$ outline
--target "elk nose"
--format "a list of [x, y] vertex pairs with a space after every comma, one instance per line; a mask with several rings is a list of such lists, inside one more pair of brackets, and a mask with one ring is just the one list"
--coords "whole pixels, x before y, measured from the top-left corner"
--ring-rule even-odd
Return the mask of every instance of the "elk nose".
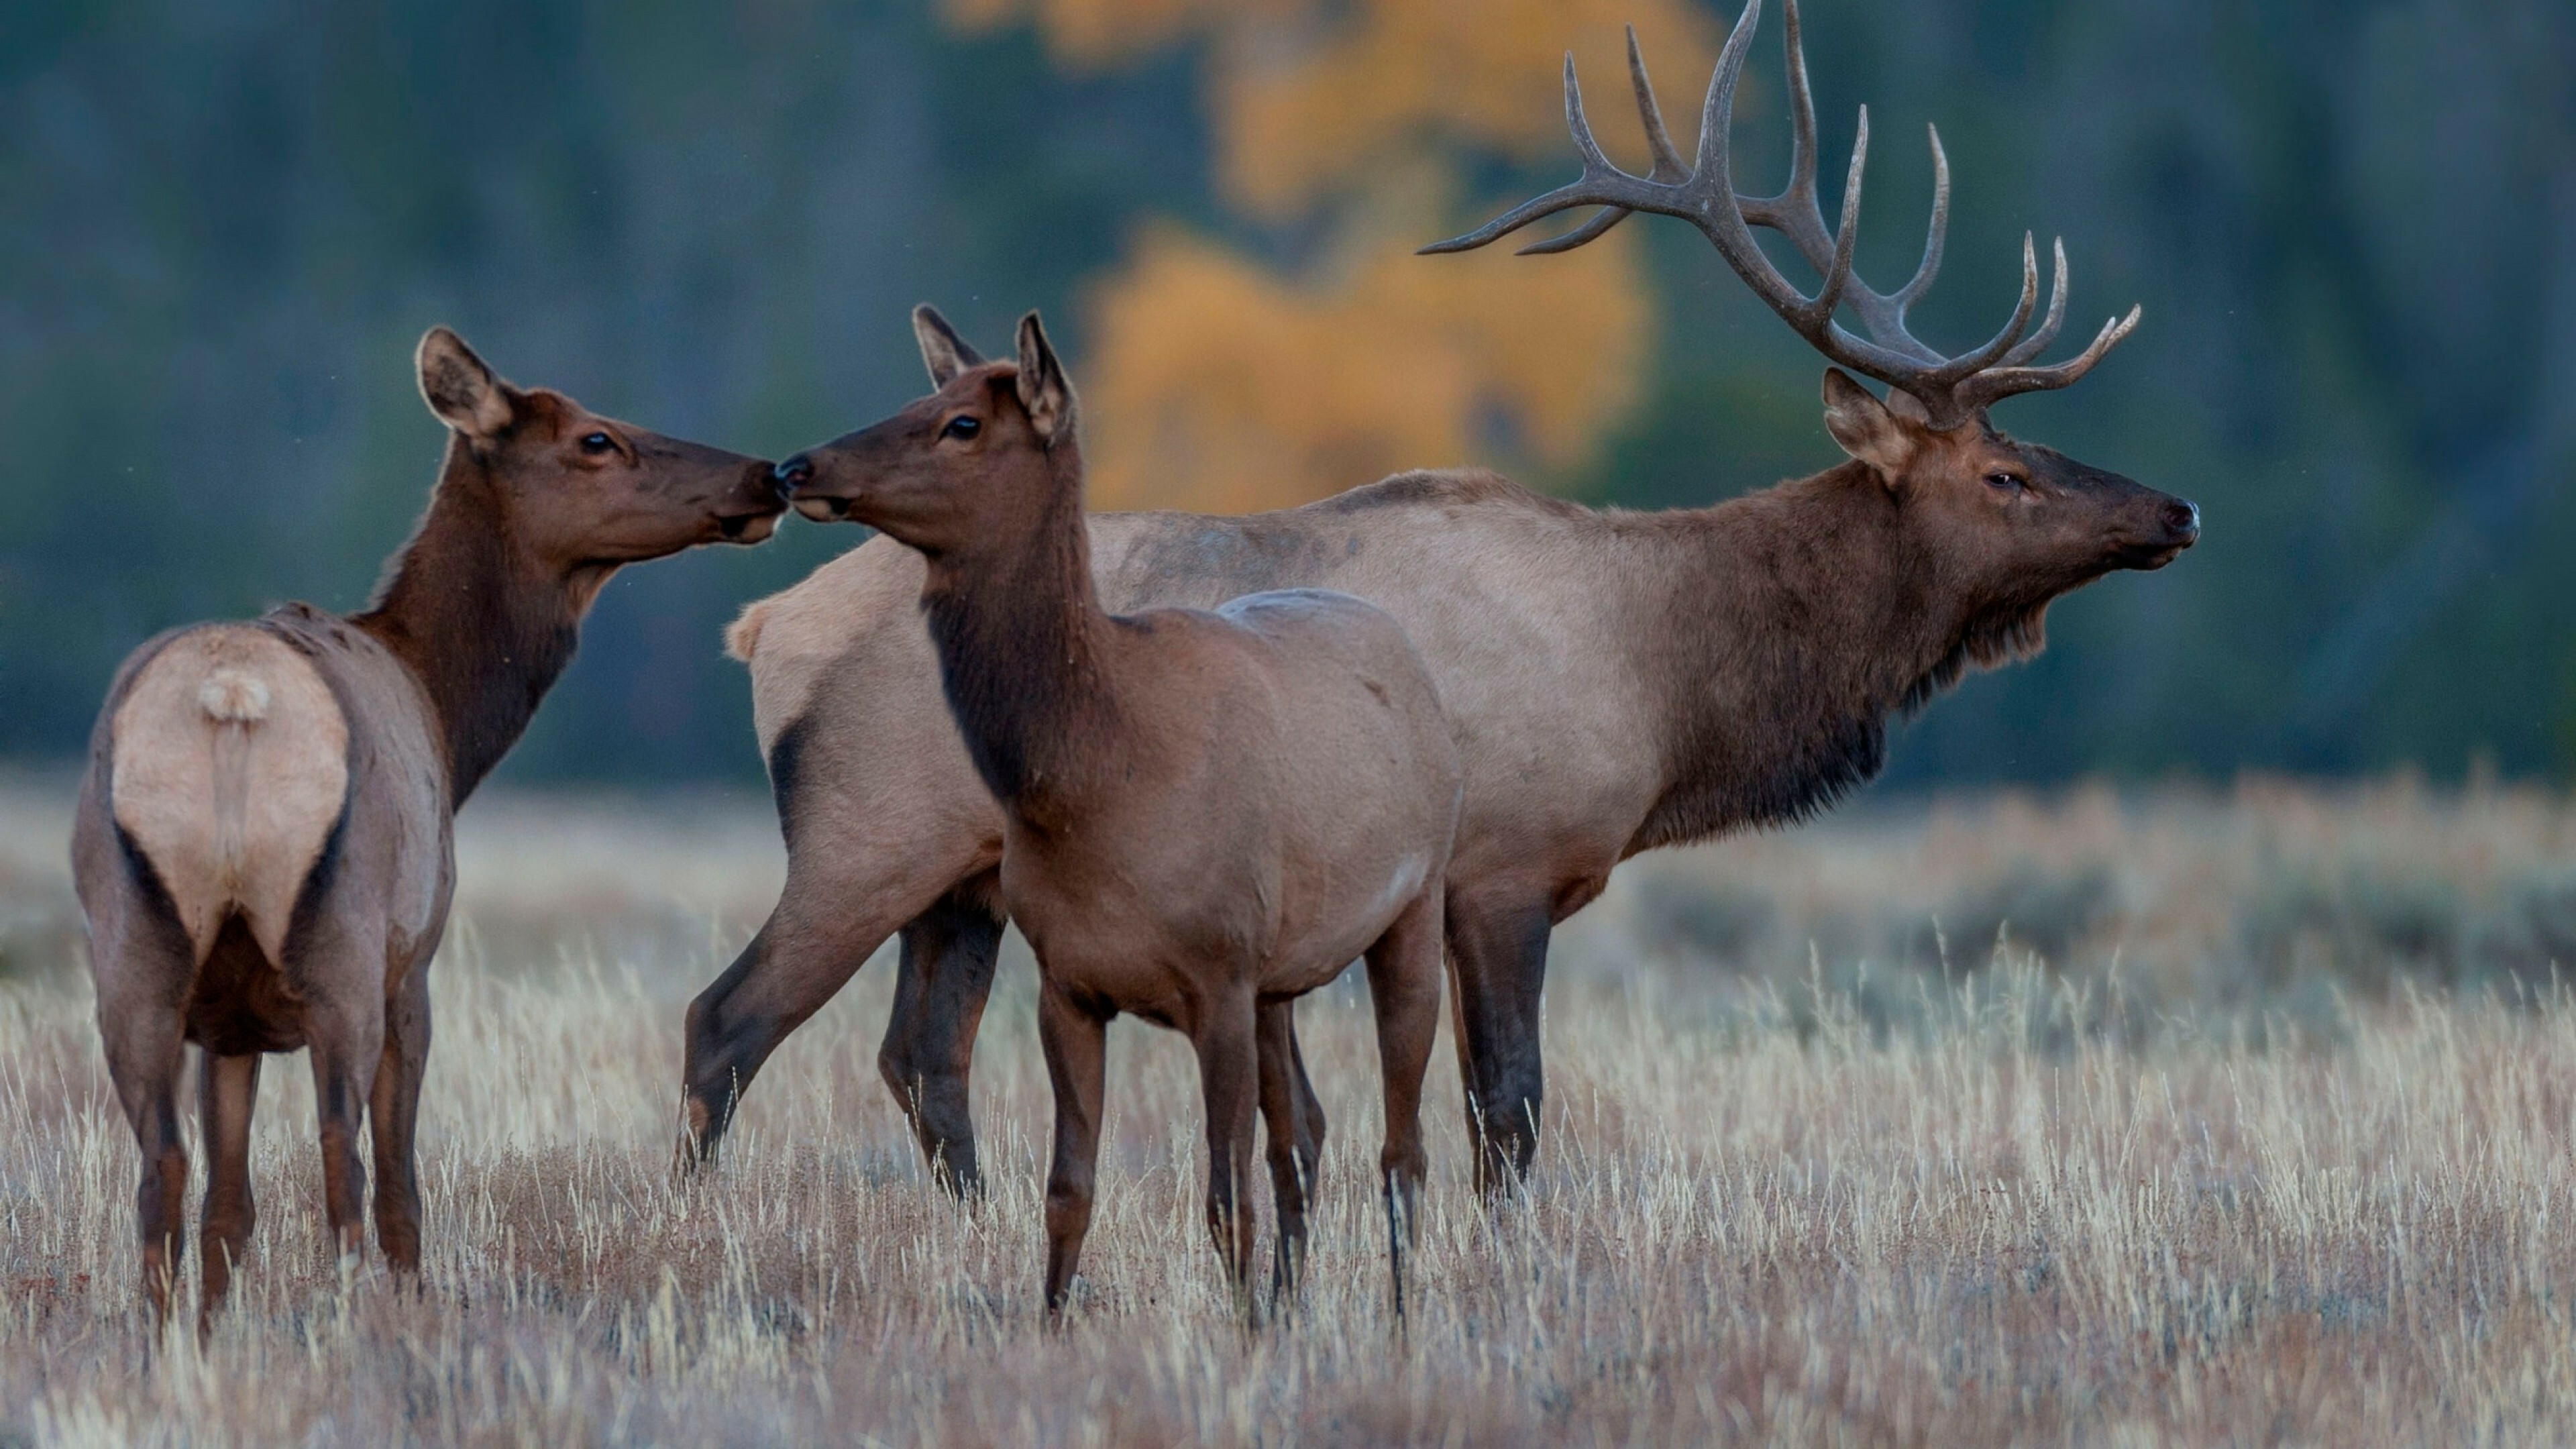
[[774, 464], [772, 471], [772, 476], [777, 485], [784, 491], [790, 492], [811, 482], [814, 476], [814, 469], [809, 456], [801, 453]]
[[2172, 500], [2165, 509], [2165, 516], [2168, 527], [2187, 541], [2196, 540], [2200, 530], [2200, 511], [2196, 504], [2182, 500]]

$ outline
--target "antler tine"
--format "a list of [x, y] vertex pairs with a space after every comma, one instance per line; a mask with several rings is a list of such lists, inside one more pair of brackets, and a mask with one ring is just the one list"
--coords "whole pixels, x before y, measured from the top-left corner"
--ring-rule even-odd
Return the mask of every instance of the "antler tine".
[[1861, 108], [1831, 261], [1822, 286], [1808, 309], [1817, 321], [1829, 322], [1853, 279], [1852, 267], [1869, 135], [1867, 106]]
[[[1636, 29], [1632, 24], [1625, 27], [1630, 77], [1653, 163], [1646, 179], [1674, 185], [1689, 180], [1690, 172], [1671, 140], [1650, 81]], [[1551, 255], [1575, 249], [1599, 237], [1634, 213], [1627, 207], [1607, 208], [1582, 226], [1554, 238], [1519, 248], [1518, 255]]]
[[1574, 56], [1569, 50], [1564, 57], [1563, 74], [1564, 101], [1570, 135], [1584, 161], [1587, 175], [1609, 172], [1625, 175], [1608, 160], [1590, 126], [1581, 94]]
[[1586, 206], [1613, 207], [1617, 212], [1607, 220], [1596, 218], [1566, 236], [1524, 247], [1525, 252], [1559, 252], [1599, 236], [1628, 212], [1640, 210], [1698, 220], [1700, 209], [1688, 178], [1678, 185], [1625, 172], [1607, 159], [1588, 124], [1573, 57], [1569, 51], [1564, 65], [1564, 89], [1568, 128], [1584, 163], [1584, 174], [1574, 182], [1526, 202], [1470, 233], [1419, 248], [1418, 255], [1450, 254], [1478, 248], [1555, 212]]
[[1803, 54], [1802, 29], [1796, 0], [1784, 0], [1787, 85], [1792, 105], [1793, 143], [1791, 178], [1781, 197], [1802, 199], [1821, 224], [1820, 204], [1816, 188], [1819, 155], [1811, 84]]
[[2069, 270], [2062, 237], [2053, 240], [2053, 286], [2048, 310], [2039, 328], [2000, 358], [1996, 365], [2002, 368], [2020, 367], [2039, 355], [2054, 339], [2061, 327], [2069, 288]]
[[1972, 411], [2017, 394], [2062, 388], [2086, 375], [2105, 354], [2132, 333], [2142, 318], [2143, 306], [2134, 304], [2124, 317], [2110, 319], [2082, 353], [2063, 363], [2045, 367], [1996, 368], [1968, 378], [1958, 385], [1956, 392], [1961, 408]]
[[1703, 103], [1700, 132], [1692, 174], [1712, 197], [1732, 199], [1731, 162], [1731, 129], [1734, 95], [1760, 14], [1762, 0], [1747, 0], [1746, 7], [1723, 47]]
[[[1995, 366], [2024, 334], [2036, 304], [2038, 287], [2034, 240], [2026, 231], [2023, 254], [2024, 274], [2016, 309], [2004, 328], [1982, 347], [1922, 373], [1917, 380], [1918, 388], [1950, 395], [1960, 381]], [[1937, 423], [1945, 410], [1930, 398], [1925, 399]], [[1963, 405], [1958, 411], [1963, 415], [1967, 410]]]
[[[1553, 255], [1569, 251], [1595, 240], [1632, 214], [1632, 209], [1624, 206], [1605, 206], [1600, 212], [1577, 228], [1557, 236], [1528, 244], [1516, 249], [1515, 255]], [[1466, 249], [1443, 243], [1419, 249], [1421, 254], [1430, 254], [1441, 251]]]
[[1949, 165], [1935, 124], [1926, 123], [1934, 169], [1934, 201], [1923, 254], [1915, 275], [1891, 297], [1896, 322], [1901, 326], [1911, 305], [1927, 291], [1938, 274], [1944, 256], [1951, 195], [1951, 181]]
[[1641, 121], [1653, 159], [1653, 167], [1649, 174], [1651, 179], [1673, 183], [1687, 180], [1690, 173], [1669, 136], [1647, 70], [1636, 29], [1632, 23], [1624, 28], [1632, 85], [1639, 108]]
[[1781, 191], [1767, 198], [1736, 197], [1737, 205], [1749, 223], [1770, 227], [1790, 239], [1810, 265], [1824, 273], [1831, 265], [1833, 238], [1825, 227], [1817, 185], [1819, 157], [1812, 92], [1805, 64], [1797, 6], [1792, 0], [1785, 7], [1787, 20], [1784, 47], [1792, 121], [1792, 151], [1790, 177]]

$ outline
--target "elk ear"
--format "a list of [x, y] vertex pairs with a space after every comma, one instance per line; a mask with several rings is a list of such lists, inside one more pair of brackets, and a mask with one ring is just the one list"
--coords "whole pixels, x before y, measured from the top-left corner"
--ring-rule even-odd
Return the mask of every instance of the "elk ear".
[[1823, 387], [1826, 426], [1839, 445], [1853, 458], [1870, 465], [1886, 485], [1895, 486], [1916, 454], [1917, 427], [1838, 368], [1826, 369]]
[[453, 429], [477, 440], [490, 440], [506, 430], [513, 420], [512, 390], [452, 331], [442, 326], [431, 328], [420, 341], [416, 356], [419, 388], [430, 409]]
[[943, 388], [964, 372], [983, 364], [985, 360], [946, 320], [935, 308], [925, 303], [914, 308], [913, 321], [916, 338], [935, 388]]
[[1016, 386], [1019, 399], [1041, 441], [1049, 446], [1070, 430], [1074, 408], [1074, 395], [1061, 363], [1044, 334], [1038, 313], [1033, 310], [1020, 321], [1017, 337], [1018, 367]]

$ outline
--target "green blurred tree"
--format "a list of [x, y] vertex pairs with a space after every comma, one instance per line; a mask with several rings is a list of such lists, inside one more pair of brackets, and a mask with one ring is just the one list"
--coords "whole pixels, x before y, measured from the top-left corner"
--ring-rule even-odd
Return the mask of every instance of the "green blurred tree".
[[[1441, 0], [952, 0], [760, 0], [733, 8], [554, 0], [390, 0], [380, 7], [105, 0], [0, 10], [0, 437], [0, 754], [57, 759], [76, 751], [116, 659], [161, 626], [292, 596], [354, 606], [421, 503], [439, 444], [405, 369], [421, 328], [450, 321], [507, 371], [664, 429], [776, 454], [882, 414], [920, 389], [903, 309], [926, 297], [993, 339], [1030, 304], [1061, 320], [1116, 473], [1221, 508], [1345, 485], [1392, 465], [1483, 460], [1601, 501], [1697, 504], [1830, 463], [1810, 355], [1683, 226], [1641, 219], [1586, 257], [1414, 261], [1408, 247], [1572, 173], [1554, 98], [1557, 49], [1580, 48], [1606, 140], [1632, 154], [1609, 9]], [[2060, 607], [2042, 660], [1970, 683], [1899, 743], [1897, 782], [2265, 767], [2338, 772], [2418, 760], [2440, 776], [2485, 750], [2510, 774], [2576, 771], [2576, 619], [2561, 579], [2576, 550], [2576, 16], [2561, 0], [2137, 0], [2117, 7], [2020, 0], [1806, 1], [1827, 146], [1838, 154], [1865, 99], [1878, 134], [1861, 262], [1877, 276], [1908, 265], [1930, 187], [1916, 127], [1938, 122], [1958, 173], [1950, 268], [1922, 312], [1936, 339], [1982, 336], [2011, 292], [2020, 230], [2065, 233], [2084, 316], [2144, 300], [2146, 327], [2079, 389], [2008, 403], [2002, 425], [2198, 499], [2207, 540], [2165, 574], [2113, 578]], [[605, 598], [580, 661], [509, 768], [511, 778], [755, 779], [741, 674], [714, 651], [723, 617], [850, 543], [849, 532], [792, 526], [776, 545], [633, 570]], [[1638, 6], [1677, 122], [1734, 4]], [[1773, 185], [1785, 160], [1774, 7], [1737, 125], [1748, 186]], [[1176, 427], [1309, 443], [1237, 451], [1163, 447]], [[1255, 338], [1261, 368], [1199, 368], [1210, 338]]]

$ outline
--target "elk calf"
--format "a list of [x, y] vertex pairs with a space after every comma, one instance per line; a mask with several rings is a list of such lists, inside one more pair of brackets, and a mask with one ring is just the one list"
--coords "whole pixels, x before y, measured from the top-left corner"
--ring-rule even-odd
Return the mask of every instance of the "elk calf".
[[419, 387], [451, 433], [431, 504], [367, 611], [347, 619], [294, 603], [254, 621], [185, 627], [145, 643], [122, 666], [95, 727], [71, 845], [78, 892], [89, 926], [100, 1024], [111, 1075], [143, 1156], [138, 1206], [144, 1284], [157, 1319], [167, 1310], [188, 1172], [176, 1111], [183, 1042], [203, 1047], [200, 1105], [211, 1178], [203, 1209], [203, 1316], [212, 1316], [253, 1231], [247, 1148], [261, 1054], [309, 1047], [317, 1092], [327, 1217], [344, 1254], [362, 1244], [360, 1118], [372, 1118], [379, 1242], [397, 1271], [417, 1270], [420, 1227], [412, 1138], [431, 1029], [425, 967], [443, 931], [453, 880], [451, 814], [511, 746], [574, 651], [580, 619], [616, 568], [706, 542], [766, 539], [784, 507], [764, 462], [652, 434], [590, 413], [562, 394], [504, 383], [453, 332], [434, 328], [418, 347]]
[[1439, 1003], [1444, 876], [1460, 801], [1460, 769], [1430, 676], [1393, 618], [1350, 595], [1306, 589], [1250, 594], [1208, 611], [1170, 608], [1113, 616], [1098, 603], [1089, 557], [1072, 389], [1033, 312], [1020, 323], [1017, 362], [985, 363], [927, 306], [914, 319], [937, 391], [885, 421], [779, 465], [800, 512], [871, 524], [926, 558], [921, 598], [951, 713], [1005, 820], [1000, 892], [1042, 963], [1041, 1033], [1057, 1105], [1047, 1202], [1047, 1305], [1060, 1312], [1089, 1222], [1102, 1103], [1105, 1024], [1123, 1010], [1189, 1034], [1198, 1055], [1208, 1121], [1208, 1223], [1236, 1293], [1247, 1292], [1254, 1218], [1245, 1200], [1257, 1101], [1268, 1130], [1283, 1292], [1293, 1282], [1304, 1232], [1298, 1071], [1290, 1032], [1293, 1001], [1365, 955], [1376, 1016], [1387, 1117], [1382, 1163], [1398, 1312], [1406, 1241], [1425, 1164], [1417, 1111]]

